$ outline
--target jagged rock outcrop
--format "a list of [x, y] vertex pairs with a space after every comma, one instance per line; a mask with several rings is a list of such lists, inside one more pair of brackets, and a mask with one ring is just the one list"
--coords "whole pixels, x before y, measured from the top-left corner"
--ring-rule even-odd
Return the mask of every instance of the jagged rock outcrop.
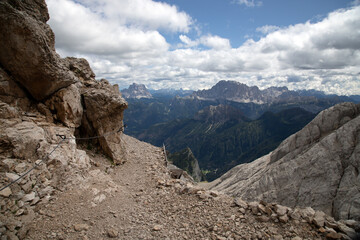
[[138, 99], [143, 98], [152, 98], [152, 96], [150, 92], [149, 92], [144, 84], [140, 84], [132, 83], [134, 84], [130, 85], [128, 89], [124, 89], [121, 91], [125, 99], [126, 98], [134, 98]]
[[46, 22], [49, 18], [45, 2], [41, 1], [4, 0], [0, 2], [0, 25], [2, 26], [0, 32], [0, 46], [2, 46], [0, 53], [0, 64], [9, 74], [37, 100], [41, 100], [49, 96], [59, 89], [66, 87], [77, 81], [73, 73], [68, 70], [63, 61], [55, 51], [55, 41], [54, 34]]
[[[54, 34], [46, 22], [49, 18], [45, 1], [28, 1], [2, 1], [0, 8], [0, 23], [5, 27], [0, 29], [0, 43], [2, 47], [0, 54], [0, 64], [2, 68], [0, 72], [1, 88], [0, 86], [1, 99], [7, 103], [26, 105], [21, 107], [25, 110], [29, 110], [31, 98], [35, 99], [37, 111], [45, 115], [48, 122], [62, 122], [65, 126], [73, 128], [81, 128], [80, 134], [88, 136], [99, 135], [122, 128], [122, 112], [127, 106], [126, 101], [122, 98], [117, 86], [112, 86], [105, 80], [100, 83], [95, 80], [95, 75], [85, 59], [67, 58], [62, 60], [55, 51], [54, 44]], [[115, 145], [120, 143], [120, 133], [99, 139], [102, 150], [116, 162], [121, 162], [121, 148]], [[29, 94], [21, 90], [25, 89]], [[45, 100], [40, 102], [37, 100]]]
[[107, 133], [111, 132], [113, 133], [99, 139], [100, 144], [105, 153], [113, 159], [116, 164], [120, 164], [125, 162], [123, 154], [123, 150], [120, 145], [121, 141], [120, 135], [121, 135], [124, 126], [122, 125], [123, 113], [127, 106], [126, 101], [120, 96], [118, 88], [116, 91], [106, 80], [102, 80], [98, 86], [100, 88], [91, 88], [83, 89], [82, 95], [83, 97], [85, 113], [83, 118], [84, 126], [82, 129], [83, 133], [95, 132], [96, 135], [101, 136]]
[[[95, 75], [85, 59], [68, 58], [63, 59], [55, 52], [54, 43], [54, 34], [46, 22], [49, 18], [45, 0], [8, 1], [0, 1], [0, 82], [0, 187], [2, 188], [12, 181], [19, 180], [0, 192], [0, 235], [2, 239], [25, 239], [29, 224], [35, 218], [35, 214], [38, 210], [38, 203], [45, 203], [49, 201], [54, 191], [67, 189], [73, 184], [83, 180], [90, 167], [90, 158], [84, 150], [80, 150], [76, 138], [83, 137], [94, 137], [106, 134], [106, 136], [92, 139], [99, 149], [108, 156], [116, 163], [124, 162], [121, 137], [123, 124], [123, 112], [127, 105], [126, 101], [122, 98], [117, 85], [113, 86], [105, 80], [95, 81]], [[18, 180], [19, 176], [32, 169], [26, 176]]]
[[360, 194], [359, 190], [360, 150], [360, 106], [352, 103], [342, 103], [321, 112], [316, 118], [300, 131], [283, 141], [278, 148], [271, 153], [250, 163], [237, 166], [210, 184], [210, 189], [219, 190], [249, 200], [263, 200], [269, 202], [274, 202], [291, 207], [304, 207], [309, 206], [333, 216], [337, 219], [360, 219]]

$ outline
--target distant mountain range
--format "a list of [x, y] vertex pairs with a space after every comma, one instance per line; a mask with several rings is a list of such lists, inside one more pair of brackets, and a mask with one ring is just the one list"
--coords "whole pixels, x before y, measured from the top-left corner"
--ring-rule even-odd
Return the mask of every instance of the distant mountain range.
[[165, 143], [170, 152], [175, 153], [184, 149], [190, 148], [194, 156], [199, 162], [200, 167], [206, 174], [208, 180], [213, 179], [237, 164], [251, 161], [275, 149], [282, 140], [303, 127], [319, 112], [340, 102], [359, 102], [360, 96], [354, 96], [349, 97], [333, 95], [327, 95], [322, 92], [314, 90], [291, 91], [284, 87], [271, 87], [261, 91], [258, 87], [248, 87], [247, 85], [232, 81], [221, 81], [210, 89], [192, 92], [183, 90], [151, 90], [151, 94], [144, 85], [133, 84], [129, 87], [133, 95], [125, 96], [123, 89], [123, 96], [127, 98], [129, 107], [124, 113], [124, 121], [127, 125], [126, 133], [137, 138], [159, 146]]
[[351, 102], [359, 100], [358, 96], [354, 96], [350, 97], [333, 95], [327, 95], [323, 92], [314, 90], [306, 90], [292, 91], [285, 87], [272, 87], [262, 90], [255, 86], [250, 87], [244, 84], [234, 81], [226, 81], [222, 80], [210, 89], [206, 90], [194, 91], [190, 97], [197, 98], [204, 100], [226, 100], [241, 103], [271, 104], [283, 102], [295, 102], [304, 101], [312, 99], [331, 98], [339, 98], [343, 101], [347, 101]]
[[145, 85], [141, 84], [134, 83], [129, 86], [129, 88], [121, 90], [121, 92], [124, 98], [129, 99], [140, 99], [147, 98], [147, 99], [155, 97], [162, 98], [171, 98], [177, 96], [182, 97], [187, 96], [193, 93], [194, 92], [193, 90], [173, 89], [161, 89], [157, 90], [151, 89], [147, 89]]

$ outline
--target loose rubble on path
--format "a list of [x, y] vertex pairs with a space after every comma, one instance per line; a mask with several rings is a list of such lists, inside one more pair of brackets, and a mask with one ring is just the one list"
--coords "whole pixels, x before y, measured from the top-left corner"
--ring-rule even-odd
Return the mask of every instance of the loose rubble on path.
[[[326, 239], [350, 239], [356, 235], [354, 229], [358, 228], [357, 222], [351, 221], [337, 222], [331, 217], [310, 208], [300, 209], [291, 209], [280, 205], [262, 202], [246, 202], [238, 198], [233, 198], [214, 191], [207, 191], [188, 181], [177, 179], [172, 179], [169, 172], [165, 166], [164, 153], [161, 149], [139, 141], [123, 134], [122, 138], [125, 144], [127, 162], [120, 166], [115, 166], [102, 155], [86, 150], [93, 167], [82, 176], [82, 180], [77, 180], [75, 184], [69, 184], [62, 191], [51, 188], [42, 193], [35, 191], [25, 195], [15, 203], [12, 209], [2, 209], [1, 229], [2, 239], [164, 239]], [[12, 198], [2, 196], [2, 202], [8, 201]], [[32, 220], [26, 222], [26, 217]]]

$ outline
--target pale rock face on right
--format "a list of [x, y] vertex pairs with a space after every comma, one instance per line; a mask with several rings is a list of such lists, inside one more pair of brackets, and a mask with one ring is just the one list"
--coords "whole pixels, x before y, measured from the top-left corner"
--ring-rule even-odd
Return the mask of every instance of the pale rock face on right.
[[269, 154], [258, 159], [251, 163], [239, 165], [232, 169], [221, 177], [210, 184], [210, 189], [221, 191], [250, 201], [257, 200], [263, 200], [269, 202], [274, 202], [291, 207], [306, 207], [310, 206], [317, 210], [321, 210], [337, 219], [351, 219], [360, 220], [360, 178], [359, 174], [360, 168], [360, 106], [352, 103], [342, 103], [323, 111], [311, 122], [300, 131], [294, 134], [282, 142], [279, 147]]

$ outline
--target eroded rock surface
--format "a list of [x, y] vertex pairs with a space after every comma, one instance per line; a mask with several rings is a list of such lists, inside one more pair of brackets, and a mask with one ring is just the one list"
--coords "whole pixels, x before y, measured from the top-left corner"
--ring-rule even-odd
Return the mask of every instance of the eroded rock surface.
[[360, 161], [360, 106], [352, 103], [342, 103], [321, 112], [316, 118], [300, 131], [283, 141], [278, 148], [271, 153], [250, 163], [237, 166], [209, 185], [211, 189], [222, 191], [235, 196], [239, 196], [247, 200], [263, 200], [269, 202], [274, 202], [291, 207], [304, 207], [309, 206], [333, 216], [337, 219], [353, 219], [360, 220], [360, 194], [359, 190], [360, 184], [359, 179]]
[[63, 61], [55, 51], [55, 41], [54, 34], [46, 22], [49, 18], [45, 2], [43, 1], [35, 1], [5, 0], [0, 2], [0, 25], [2, 26], [0, 32], [0, 46], [2, 46], [0, 53], [0, 63], [3, 68], [13, 76], [15, 81], [19, 82], [35, 99], [41, 100], [49, 96], [59, 89], [66, 87], [77, 81], [73, 73], [68, 70]]
[[[120, 156], [122, 149], [120, 136], [122, 132], [117, 130], [123, 126], [122, 117], [122, 111], [128, 106], [116, 87], [104, 80], [100, 82], [95, 80], [95, 76], [88, 63], [85, 59], [68, 58], [63, 59], [55, 52], [54, 43], [54, 34], [46, 22], [49, 18], [45, 0], [5, 0], [0, 2], [0, 72], [0, 188], [15, 180], [12, 185], [0, 191], [0, 239], [25, 239], [29, 230], [29, 225], [41, 211], [40, 205], [53, 200], [53, 195], [58, 191], [64, 191], [82, 181], [89, 171], [91, 159], [85, 151], [80, 148], [74, 137], [86, 136], [91, 137], [106, 134], [106, 138], [100, 139], [101, 144], [98, 148], [116, 161], [120, 161]], [[89, 104], [102, 103], [101, 110], [99, 105], [86, 108], [85, 101]], [[110, 136], [108, 132], [116, 129], [114, 136]], [[31, 169], [22, 179], [18, 178]]]

